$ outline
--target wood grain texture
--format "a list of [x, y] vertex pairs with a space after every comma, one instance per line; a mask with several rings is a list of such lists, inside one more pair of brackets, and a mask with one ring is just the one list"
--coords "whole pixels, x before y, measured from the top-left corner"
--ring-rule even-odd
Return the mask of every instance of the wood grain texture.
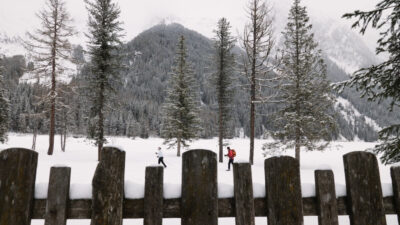
[[70, 185], [71, 168], [67, 167], [51, 167], [50, 174], [46, 208], [45, 225], [66, 225], [67, 219], [68, 205]]
[[35, 152], [27, 149], [17, 148], [10, 149], [7, 149], [0, 152], [0, 225], [29, 225], [31, 220], [34, 198], [34, 193], [36, 173], [38, 158], [38, 154]]
[[182, 164], [182, 178], [181, 221], [182, 225], [218, 225], [218, 195], [217, 172], [217, 157], [214, 152], [207, 150], [191, 150], [183, 153]]
[[377, 159], [374, 154], [366, 152], [352, 152], [343, 156], [345, 172], [347, 195], [347, 205], [349, 210], [350, 222], [353, 225], [363, 225], [367, 224], [372, 225], [386, 225], [385, 210], [383, 201], [380, 177]]
[[116, 148], [106, 147], [102, 149], [101, 156], [102, 154], [101, 160], [98, 165], [95, 172], [92, 183], [93, 188], [92, 191], [92, 202], [91, 221], [91, 225], [122, 225], [123, 217], [124, 184], [125, 160], [125, 152]]

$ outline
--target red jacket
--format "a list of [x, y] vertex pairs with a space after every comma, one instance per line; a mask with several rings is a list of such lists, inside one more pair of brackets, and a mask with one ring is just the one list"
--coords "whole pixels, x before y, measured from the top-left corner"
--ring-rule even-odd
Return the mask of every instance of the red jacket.
[[231, 159], [235, 158], [234, 157], [233, 153], [233, 149], [231, 149], [228, 151], [228, 155], [227, 156]]

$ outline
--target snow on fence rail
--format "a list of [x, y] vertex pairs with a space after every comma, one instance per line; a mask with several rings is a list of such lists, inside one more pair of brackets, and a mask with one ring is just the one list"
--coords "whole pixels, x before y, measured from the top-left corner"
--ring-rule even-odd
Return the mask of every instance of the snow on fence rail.
[[329, 170], [315, 170], [316, 197], [301, 198], [300, 172], [298, 161], [290, 157], [274, 157], [265, 160], [265, 168], [266, 198], [253, 198], [251, 167], [249, 163], [234, 163], [234, 198], [218, 198], [217, 177], [217, 155], [209, 150], [192, 150], [184, 153], [182, 161], [182, 198], [163, 199], [163, 168], [156, 166], [146, 168], [145, 177], [145, 194], [143, 199], [124, 199], [124, 184], [125, 152], [113, 147], [107, 147], [102, 150], [103, 156], [97, 167], [92, 183], [92, 199], [71, 200], [69, 195], [71, 169], [67, 167], [51, 167], [50, 178], [47, 199], [34, 199], [35, 180], [38, 157], [36, 152], [25, 149], [8, 149], [0, 152], [0, 225], [29, 225], [31, 219], [45, 219], [45, 225], [55, 225], [66, 224], [66, 219], [92, 219], [91, 225], [101, 225], [122, 224], [123, 218], [144, 218], [144, 225], [162, 225], [162, 218], [181, 218], [182, 225], [216, 225], [219, 217], [236, 217], [236, 225], [254, 225], [254, 216], [268, 216], [268, 225], [303, 225], [303, 216], [318, 215], [320, 225], [338, 225], [338, 215], [349, 215], [351, 225], [386, 225], [385, 214], [400, 214], [400, 168], [391, 168], [393, 195], [383, 198], [377, 160], [373, 154], [364, 152], [353, 152], [343, 156], [345, 169], [347, 196], [336, 198], [333, 172]]

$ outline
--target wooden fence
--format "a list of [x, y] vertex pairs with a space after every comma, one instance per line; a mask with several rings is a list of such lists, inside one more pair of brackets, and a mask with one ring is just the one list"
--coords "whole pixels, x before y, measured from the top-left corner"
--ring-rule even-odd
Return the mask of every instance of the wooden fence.
[[34, 199], [35, 180], [38, 154], [30, 150], [13, 148], [0, 152], [0, 225], [28, 225], [32, 219], [44, 219], [46, 225], [65, 225], [67, 219], [91, 219], [91, 225], [121, 225], [124, 218], [144, 218], [144, 225], [162, 225], [162, 218], [181, 218], [182, 225], [218, 225], [218, 217], [235, 217], [236, 225], [254, 225], [254, 216], [268, 217], [268, 225], [303, 225], [303, 216], [318, 215], [320, 225], [338, 225], [338, 215], [349, 215], [351, 225], [386, 225], [385, 214], [400, 214], [400, 168], [391, 168], [393, 184], [393, 196], [383, 198], [377, 159], [373, 154], [364, 152], [353, 152], [343, 156], [346, 180], [347, 196], [337, 198], [335, 193], [334, 174], [329, 170], [315, 170], [316, 197], [302, 198], [299, 165], [296, 159], [289, 157], [274, 157], [265, 160], [265, 168], [266, 198], [253, 198], [251, 167], [249, 163], [235, 163], [233, 171], [234, 176], [234, 198], [218, 198], [217, 167], [217, 157], [215, 153], [207, 150], [192, 150], [184, 153], [182, 160], [182, 191], [181, 198], [171, 199], [163, 199], [163, 167], [147, 167], [145, 174], [145, 193], [143, 199], [124, 199], [124, 185], [125, 153], [115, 148], [103, 148], [103, 160], [98, 163], [92, 183], [92, 199], [69, 200], [69, 192], [71, 169], [67, 167], [51, 167], [47, 199]]

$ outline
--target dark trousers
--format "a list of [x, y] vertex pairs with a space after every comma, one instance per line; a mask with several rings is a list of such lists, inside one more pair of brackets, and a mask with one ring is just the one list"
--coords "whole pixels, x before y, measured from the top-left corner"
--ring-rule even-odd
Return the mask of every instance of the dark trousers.
[[230, 158], [228, 164], [228, 170], [230, 170], [230, 165], [232, 164], [233, 167], [234, 159], [232, 158]]
[[161, 163], [165, 166], [163, 167], [167, 167], [163, 160], [163, 157], [159, 157], [158, 162], [159, 165]]

